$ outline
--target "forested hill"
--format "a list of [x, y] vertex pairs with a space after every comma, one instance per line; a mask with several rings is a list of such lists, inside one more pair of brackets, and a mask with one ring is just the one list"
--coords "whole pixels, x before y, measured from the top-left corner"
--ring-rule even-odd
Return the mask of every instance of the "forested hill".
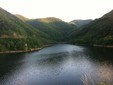
[[20, 15], [14, 15], [1, 8], [0, 9], [0, 51], [8, 51], [25, 50], [30, 50], [41, 47], [44, 45], [47, 45], [51, 43], [64, 41], [65, 39], [68, 35], [68, 33], [77, 28], [74, 26], [61, 20], [57, 18], [51, 17], [47, 18], [35, 19], [29, 19]]
[[113, 45], [113, 9], [112, 11], [106, 14], [100, 18], [93, 21], [87, 25], [83, 28], [73, 31], [70, 35], [70, 41], [73, 43], [90, 44], [90, 45], [94, 44], [101, 45]]
[[113, 45], [113, 11], [110, 12], [106, 14], [100, 18], [92, 21], [88, 24], [81, 28], [77, 29], [76, 25], [73, 25], [69, 23], [65, 22], [60, 19], [53, 17], [44, 18], [36, 19], [29, 19], [20, 15], [13, 15], [10, 13], [1, 8], [0, 9], [0, 52], [3, 51], [7, 51], [26, 50], [30, 50], [41, 47], [48, 44], [58, 42], [62, 42], [66, 41], [72, 43], [84, 44], [93, 45], [93, 44], [100, 45]]
[[[0, 9], [0, 51], [4, 51], [17, 50], [23, 50], [35, 48], [39, 47], [43, 45], [50, 42], [49, 41], [47, 38], [47, 35], [46, 34], [41, 32], [37, 29], [33, 28], [32, 26], [27, 24], [16, 17], [10, 13], [1, 8]], [[46, 40], [46, 43], [45, 42]]]
[[76, 30], [76, 26], [74, 26], [59, 19], [54, 17], [49, 17], [47, 18], [34, 19], [28, 20], [26, 22], [39, 30], [47, 34], [51, 37], [51, 39], [59, 41], [65, 40], [63, 39], [66, 38], [70, 32], [74, 30], [75, 28]]

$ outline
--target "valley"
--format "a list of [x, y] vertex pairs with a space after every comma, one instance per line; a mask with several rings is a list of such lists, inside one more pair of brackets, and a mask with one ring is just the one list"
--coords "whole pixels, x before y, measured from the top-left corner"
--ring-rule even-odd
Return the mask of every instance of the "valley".
[[88, 19], [84, 20], [80, 19], [74, 19], [69, 22], [64, 21], [56, 17], [37, 18], [33, 19], [28, 18], [25, 16], [18, 14], [13, 14], [9, 12], [2, 8], [0, 8], [0, 85], [112, 85], [113, 83], [113, 28], [113, 10], [96, 19]]
[[68, 22], [62, 21], [61, 19], [53, 17], [42, 18], [36, 19], [30, 19], [18, 14], [14, 15], [1, 8], [0, 9], [0, 50], [1, 52], [14, 51], [27, 51], [35, 49], [35, 50], [40, 48], [46, 45], [54, 44], [58, 42], [66, 42], [72, 44], [77, 44], [81, 45], [81, 44], [94, 46], [111, 47], [113, 46], [113, 17], [113, 11], [111, 11], [100, 18], [94, 20], [88, 19], [90, 20], [75, 20]]

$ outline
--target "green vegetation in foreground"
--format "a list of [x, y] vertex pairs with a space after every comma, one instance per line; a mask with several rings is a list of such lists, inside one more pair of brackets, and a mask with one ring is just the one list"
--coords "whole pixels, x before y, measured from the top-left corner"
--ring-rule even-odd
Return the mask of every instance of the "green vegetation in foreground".
[[69, 38], [70, 42], [76, 44], [74, 43], [80, 44], [84, 44], [93, 45], [93, 44], [106, 46], [107, 45], [113, 45], [113, 11], [112, 11], [108, 13], [102, 17], [93, 21], [84, 27], [82, 28], [80, 28], [76, 30], [71, 33]]

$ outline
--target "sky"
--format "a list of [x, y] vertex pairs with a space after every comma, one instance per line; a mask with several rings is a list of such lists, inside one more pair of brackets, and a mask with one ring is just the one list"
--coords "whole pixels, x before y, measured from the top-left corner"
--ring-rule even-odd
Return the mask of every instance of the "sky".
[[106, 13], [107, 13], [113, 9], [113, 0], [0, 0], [0, 7], [1, 7], [9, 12], [13, 14], [19, 14], [24, 16], [28, 18], [39, 18], [52, 17], [56, 17], [61, 19], [67, 22], [72, 21], [70, 20], [80, 19], [84, 19], [82, 20], [89, 19], [93, 19], [98, 18], [102, 16]]

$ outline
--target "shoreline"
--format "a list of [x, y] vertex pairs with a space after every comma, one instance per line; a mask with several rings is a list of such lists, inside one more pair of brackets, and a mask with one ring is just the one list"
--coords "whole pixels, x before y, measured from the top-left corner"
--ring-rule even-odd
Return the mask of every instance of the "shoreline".
[[95, 45], [91, 45], [95, 47], [100, 47], [109, 48], [113, 48], [113, 45], [99, 45], [93, 44]]
[[72, 44], [74, 45], [87, 46], [99, 47], [108, 48], [113, 48], [113, 45], [100, 45], [94, 44], [90, 45], [86, 44], [88, 45], [84, 44]]
[[29, 52], [38, 51], [44, 48], [49, 46], [50, 45], [45, 45], [39, 48], [33, 48], [29, 50], [20, 50], [12, 51], [8, 51], [0, 52], [0, 54], [4, 54], [13, 53], [24, 53]]
[[[4, 54], [13, 53], [24, 53], [29, 52], [38, 51], [46, 47], [51, 46], [49, 45], [45, 45], [39, 48], [33, 48], [29, 50], [22, 50], [10, 51], [6, 51], [0, 52], [0, 54]], [[97, 45], [95, 44], [91, 45], [79, 44], [72, 44], [75, 45], [80, 45], [89, 46], [98, 47], [109, 48], [113, 48], [113, 45], [104, 45], [106, 46], [102, 45]]]

